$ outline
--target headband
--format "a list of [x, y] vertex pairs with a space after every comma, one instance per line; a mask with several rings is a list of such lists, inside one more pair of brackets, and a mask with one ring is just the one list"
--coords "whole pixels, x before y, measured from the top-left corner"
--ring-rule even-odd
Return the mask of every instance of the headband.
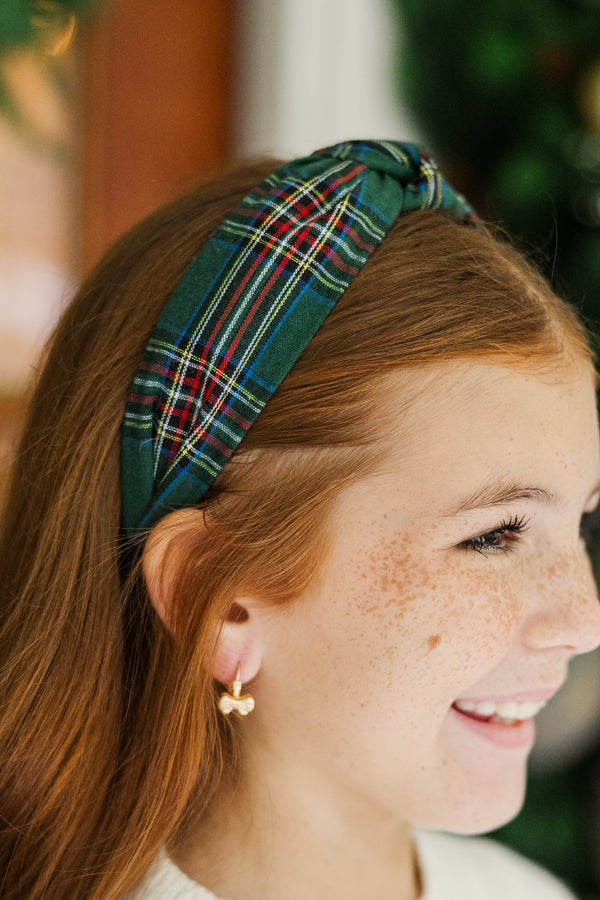
[[287, 373], [400, 213], [411, 210], [444, 209], [467, 224], [477, 220], [469, 204], [445, 182], [432, 159], [415, 145], [386, 141], [350, 141], [326, 148], [282, 166], [245, 197], [208, 240], [183, 275], [152, 334], [128, 398], [123, 428], [122, 461], [123, 526], [131, 535], [149, 527], [172, 510], [198, 504]]

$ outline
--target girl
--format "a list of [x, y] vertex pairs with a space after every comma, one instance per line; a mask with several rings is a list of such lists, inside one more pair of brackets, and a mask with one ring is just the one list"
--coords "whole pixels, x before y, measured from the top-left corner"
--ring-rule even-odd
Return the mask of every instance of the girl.
[[252, 167], [204, 187], [159, 212], [120, 241], [80, 290], [57, 329], [33, 399], [4, 517], [2, 543], [1, 896], [29, 900], [148, 898], [431, 900], [570, 896], [551, 876], [487, 841], [439, 833], [478, 834], [514, 817], [523, 799], [526, 757], [534, 738], [534, 716], [562, 684], [569, 659], [600, 642], [600, 610], [580, 529], [599, 501], [600, 464], [593, 364], [584, 331], [573, 313], [519, 255], [484, 228], [426, 155], [411, 144], [349, 141], [272, 170]]

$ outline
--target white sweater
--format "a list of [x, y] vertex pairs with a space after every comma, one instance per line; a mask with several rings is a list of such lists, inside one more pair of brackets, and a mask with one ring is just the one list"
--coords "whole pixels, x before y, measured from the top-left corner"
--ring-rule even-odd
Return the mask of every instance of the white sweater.
[[[541, 868], [510, 850], [488, 839], [463, 837], [415, 829], [414, 834], [423, 880], [422, 900], [574, 900], [573, 895], [556, 879]], [[187, 877], [170, 859], [163, 853], [135, 895], [135, 900], [220, 900], [215, 895]]]

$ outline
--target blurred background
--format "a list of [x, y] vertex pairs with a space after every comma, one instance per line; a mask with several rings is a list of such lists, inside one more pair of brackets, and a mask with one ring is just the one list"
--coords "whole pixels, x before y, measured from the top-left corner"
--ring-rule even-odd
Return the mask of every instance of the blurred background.
[[[50, 328], [82, 277], [122, 232], [151, 210], [195, 184], [249, 157], [291, 157], [349, 137], [380, 137], [415, 140], [428, 146], [453, 181], [486, 217], [501, 223], [537, 260], [559, 292], [576, 304], [595, 331], [600, 320], [600, 0], [375, 0], [137, 0], [0, 0], [0, 503], [29, 391]], [[531, 760], [531, 784], [523, 814], [497, 835], [567, 879], [584, 898], [600, 898], [600, 657], [594, 653], [578, 661], [571, 682], [542, 715], [539, 747]]]

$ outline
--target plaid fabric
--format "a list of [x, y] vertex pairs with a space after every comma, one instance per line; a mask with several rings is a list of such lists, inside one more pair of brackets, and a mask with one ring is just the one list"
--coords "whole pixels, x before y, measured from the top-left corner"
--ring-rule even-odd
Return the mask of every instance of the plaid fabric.
[[476, 219], [469, 205], [443, 179], [431, 158], [414, 145], [380, 141], [340, 143], [284, 165], [242, 200], [195, 257], [166, 306], [147, 347], [127, 403], [122, 446], [123, 524], [130, 534], [149, 527], [169, 511], [198, 504], [271, 396], [338, 300], [402, 211], [443, 207], [465, 222]]

